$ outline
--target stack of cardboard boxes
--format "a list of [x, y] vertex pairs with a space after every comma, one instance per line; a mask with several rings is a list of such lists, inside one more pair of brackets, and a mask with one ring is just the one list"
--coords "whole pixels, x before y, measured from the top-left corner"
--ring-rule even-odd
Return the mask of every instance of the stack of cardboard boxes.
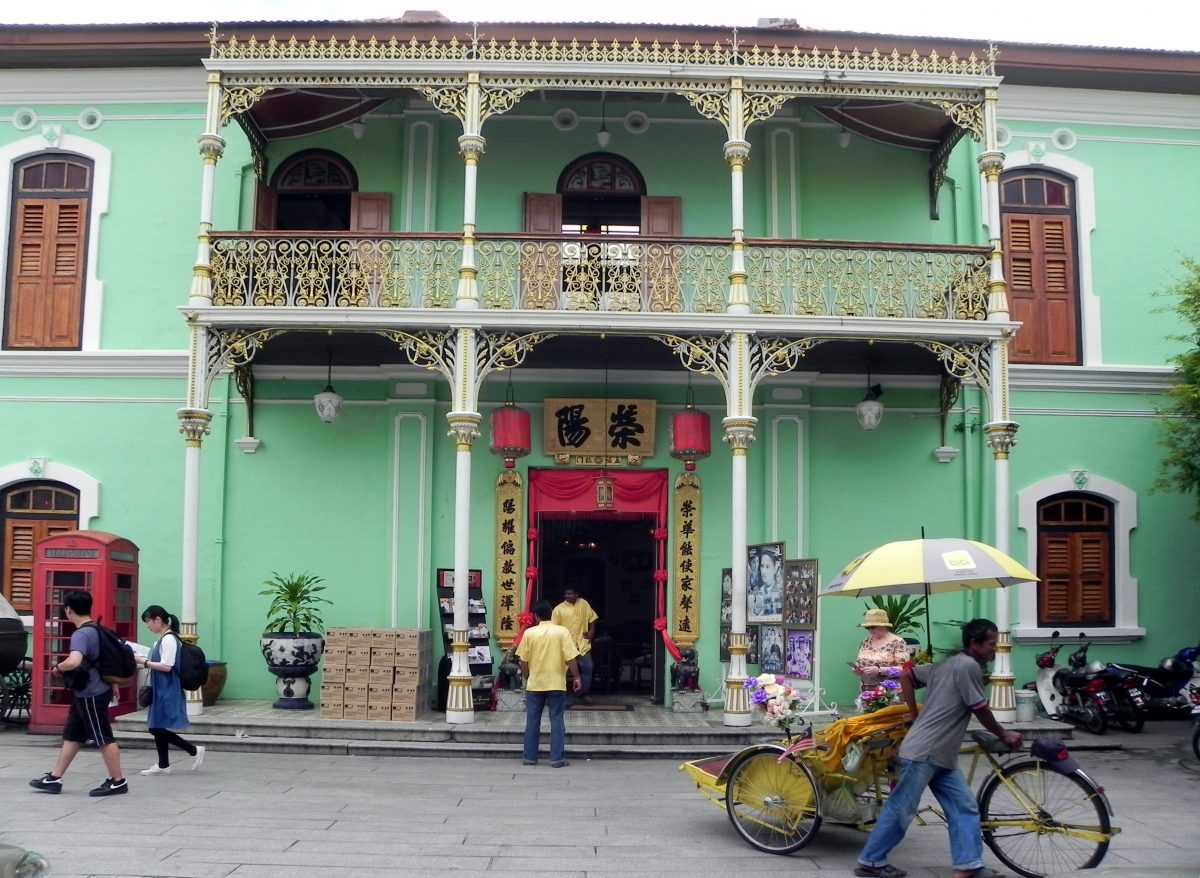
[[432, 694], [431, 667], [431, 632], [427, 629], [355, 629], [341, 628], [327, 630], [320, 708], [322, 718], [357, 720], [417, 720], [429, 708]]

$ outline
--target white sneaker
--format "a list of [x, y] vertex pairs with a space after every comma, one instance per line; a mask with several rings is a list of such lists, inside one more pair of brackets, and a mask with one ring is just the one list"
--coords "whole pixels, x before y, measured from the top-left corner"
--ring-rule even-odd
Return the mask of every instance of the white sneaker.
[[171, 774], [171, 769], [169, 766], [165, 768], [155, 765], [140, 771], [140, 775], [147, 776], [167, 775]]
[[191, 770], [194, 771], [198, 769], [203, 762], [206, 750], [206, 748], [202, 746], [196, 746], [196, 754], [192, 757]]

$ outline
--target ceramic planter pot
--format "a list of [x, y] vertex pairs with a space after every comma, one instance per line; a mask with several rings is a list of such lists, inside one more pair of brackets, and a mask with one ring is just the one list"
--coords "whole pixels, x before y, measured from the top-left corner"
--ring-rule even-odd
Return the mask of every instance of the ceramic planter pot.
[[227, 679], [227, 664], [223, 661], [208, 660], [207, 664], [209, 672], [208, 679], [201, 688], [202, 702], [205, 707], [212, 707], [220, 697]]
[[311, 688], [310, 677], [317, 671], [325, 643], [324, 638], [314, 633], [271, 633], [263, 635], [260, 641], [261, 650], [268, 666], [268, 670], [278, 678], [276, 684], [278, 697], [272, 706], [278, 709], [307, 710], [315, 707], [308, 697]]

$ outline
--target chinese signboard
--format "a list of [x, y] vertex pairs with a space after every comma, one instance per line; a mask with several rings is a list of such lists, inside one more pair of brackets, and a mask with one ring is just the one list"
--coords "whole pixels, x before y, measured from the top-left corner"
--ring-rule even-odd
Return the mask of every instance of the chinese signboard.
[[544, 400], [544, 450], [560, 464], [570, 463], [599, 465], [624, 461], [635, 465], [654, 454], [655, 436], [656, 401], [639, 399], [589, 399], [573, 398], [548, 398]]
[[673, 640], [680, 646], [693, 646], [699, 634], [700, 558], [700, 482], [695, 474], [687, 473], [679, 476], [675, 486], [674, 507], [675, 543], [674, 584], [674, 627]]
[[519, 630], [518, 617], [522, 610], [523, 588], [523, 572], [521, 565], [523, 542], [526, 536], [523, 525], [524, 515], [524, 502], [521, 478], [515, 471], [505, 470], [498, 478], [496, 488], [496, 574], [494, 598], [494, 633], [501, 647], [508, 648]]

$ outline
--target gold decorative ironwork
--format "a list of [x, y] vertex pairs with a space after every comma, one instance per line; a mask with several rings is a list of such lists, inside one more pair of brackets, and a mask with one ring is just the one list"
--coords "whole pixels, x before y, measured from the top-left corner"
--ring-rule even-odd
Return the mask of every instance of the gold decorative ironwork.
[[267, 328], [255, 330], [246, 330], [238, 328], [211, 328], [207, 335], [208, 344], [206, 362], [206, 385], [210, 383], [222, 369], [248, 365], [267, 341], [285, 331], [278, 328]]
[[519, 630], [518, 617], [522, 609], [522, 587], [524, 570], [521, 559], [525, 536], [524, 520], [525, 506], [522, 478], [515, 470], [503, 470], [497, 478], [495, 492], [495, 575], [493, 615], [493, 630], [501, 648], [506, 649], [511, 646]]
[[247, 111], [261, 98], [266, 91], [263, 85], [251, 86], [232, 85], [222, 87], [222, 92], [220, 113], [222, 127], [227, 124], [231, 118]]
[[375, 330], [378, 334], [390, 339], [398, 345], [411, 364], [433, 371], [438, 371], [453, 385], [455, 379], [456, 345], [458, 334], [457, 329], [413, 333], [397, 330]]
[[716, 92], [680, 91], [679, 94], [686, 99], [701, 116], [719, 121], [728, 126], [730, 114], [729, 109], [730, 98], [728, 91]]
[[964, 102], [936, 101], [935, 103], [942, 109], [955, 125], [969, 133], [976, 142], [982, 142], [984, 135], [984, 117], [982, 104], [978, 102]]
[[694, 473], [683, 473], [676, 479], [674, 495], [674, 585], [673, 640], [680, 646], [693, 646], [699, 636], [702, 574], [701, 563], [701, 487], [699, 477]]
[[480, 330], [476, 332], [477, 343], [475, 347], [477, 380], [481, 382], [491, 372], [519, 366], [536, 345], [551, 335], [547, 333], [497, 333]]
[[990, 385], [990, 342], [969, 343], [965, 342], [950, 344], [933, 340], [911, 340], [911, 342], [934, 353], [948, 374], [962, 381], [968, 381], [976, 384], [986, 392]]
[[480, 123], [494, 115], [501, 115], [511, 110], [525, 94], [532, 90], [528, 87], [516, 88], [492, 87], [481, 88], [480, 99]]
[[566, 65], [584, 63], [647, 65], [674, 67], [681, 65], [738, 68], [898, 74], [937, 74], [945, 76], [995, 76], [995, 52], [993, 48], [979, 55], [973, 52], [962, 58], [956, 53], [941, 55], [935, 50], [925, 55], [914, 50], [910, 53], [871, 51], [772, 46], [740, 45], [735, 49], [717, 44], [706, 46], [697, 41], [690, 44], [613, 40], [609, 42], [550, 39], [468, 41], [431, 39], [359, 39], [355, 37], [301, 40], [293, 36], [287, 40], [228, 37], [223, 40], [214, 33], [210, 38], [210, 57], [219, 60], [263, 61], [358, 60], [369, 62], [436, 62], [476, 60], [495, 62], [556, 63]]
[[448, 115], [452, 115], [464, 121], [467, 113], [467, 89], [465, 84], [460, 86], [436, 87], [427, 86], [420, 89], [425, 96], [438, 111]]

